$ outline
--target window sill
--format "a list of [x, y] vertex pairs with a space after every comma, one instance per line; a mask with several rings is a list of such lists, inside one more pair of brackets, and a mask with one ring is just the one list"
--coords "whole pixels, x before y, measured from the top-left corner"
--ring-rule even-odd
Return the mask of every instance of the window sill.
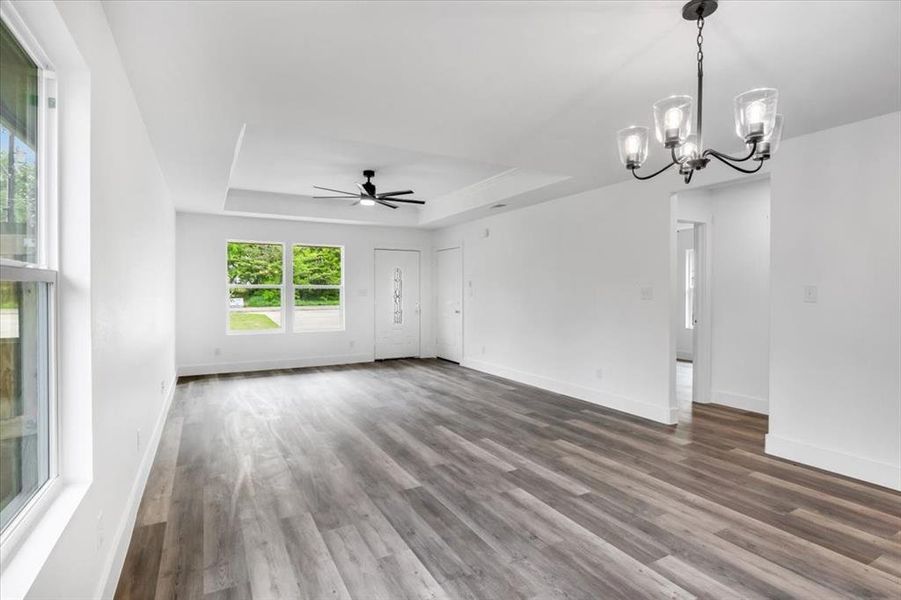
[[284, 328], [280, 328], [276, 329], [270, 329], [250, 330], [246, 330], [226, 331], [226, 335], [233, 336], [258, 335], [266, 335], [283, 334], [286, 332]]
[[291, 333], [295, 334], [304, 334], [327, 333], [336, 333], [345, 332], [347, 328], [341, 327], [343, 328], [323, 329], [313, 329], [305, 330], [307, 329], [295, 330]]
[[66, 483], [58, 479], [49, 483], [41, 495], [33, 500], [32, 504], [13, 526], [14, 528], [3, 541], [3, 545], [0, 549], [0, 577], [3, 583], [3, 598], [11, 600], [25, 597], [84, 497], [89, 487], [89, 483]]

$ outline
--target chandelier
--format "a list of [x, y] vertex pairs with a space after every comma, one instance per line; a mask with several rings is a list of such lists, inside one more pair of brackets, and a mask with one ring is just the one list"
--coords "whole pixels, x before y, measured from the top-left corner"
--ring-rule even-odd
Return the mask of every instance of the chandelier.
[[[690, 0], [682, 9], [683, 19], [697, 22], [697, 109], [695, 130], [692, 130], [693, 99], [686, 95], [675, 95], [656, 102], [653, 107], [656, 140], [671, 152], [671, 162], [657, 171], [644, 176], [636, 172], [647, 160], [649, 131], [648, 127], [634, 126], [618, 131], [617, 138], [621, 162], [639, 180], [651, 179], [676, 165], [686, 184], [691, 181], [693, 173], [706, 167], [713, 158], [742, 173], [754, 173], [760, 170], [765, 162], [776, 152], [782, 136], [783, 116], [776, 113], [778, 93], [774, 88], [760, 88], [751, 90], [734, 97], [734, 114], [736, 134], [746, 144], [747, 154], [740, 156], [731, 156], [710, 148], [704, 149], [702, 134], [703, 82], [703, 36], [704, 20], [717, 9], [717, 0]], [[745, 168], [737, 165], [752, 160], [757, 162], [757, 167]]]

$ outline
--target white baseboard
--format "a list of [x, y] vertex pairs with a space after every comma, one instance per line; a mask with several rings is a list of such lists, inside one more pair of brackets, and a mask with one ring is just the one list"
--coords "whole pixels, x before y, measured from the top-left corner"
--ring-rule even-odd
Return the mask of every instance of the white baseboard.
[[894, 465], [852, 455], [769, 434], [766, 434], [765, 453], [775, 456], [868, 482], [895, 490], [901, 491], [901, 467]]
[[374, 359], [372, 353], [366, 354], [340, 355], [287, 359], [229, 362], [187, 365], [179, 365], [178, 370], [178, 376], [185, 376], [232, 373], [279, 369], [326, 366], [372, 362]]
[[665, 424], [671, 425], [677, 422], [678, 408], [671, 409], [668, 404], [655, 405], [631, 399], [599, 390], [530, 373], [482, 361], [463, 358], [462, 366], [480, 371], [561, 394]]
[[711, 403], [718, 404], [747, 411], [763, 414], [769, 414], [769, 403], [767, 399], [763, 398], [754, 397], [718, 390], [714, 390], [712, 393]]
[[177, 377], [173, 377], [167, 386], [168, 390], [152, 433], [146, 444], [143, 456], [129, 495], [125, 513], [119, 523], [112, 539], [111, 551], [104, 565], [95, 598], [113, 598], [130, 541], [141, 500], [156, 454], [158, 446], [169, 412], [176, 388]]

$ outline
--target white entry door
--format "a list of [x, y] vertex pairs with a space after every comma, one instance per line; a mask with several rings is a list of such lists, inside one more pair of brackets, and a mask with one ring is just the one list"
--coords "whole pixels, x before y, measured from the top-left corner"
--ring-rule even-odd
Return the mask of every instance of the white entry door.
[[460, 248], [441, 249], [436, 253], [437, 311], [437, 356], [449, 360], [460, 363], [462, 359], [463, 315], [463, 290], [462, 253]]
[[386, 359], [419, 356], [420, 350], [420, 276], [419, 269], [420, 255], [419, 251], [394, 250], [375, 250], [374, 270], [375, 274], [374, 292], [375, 298], [375, 359]]

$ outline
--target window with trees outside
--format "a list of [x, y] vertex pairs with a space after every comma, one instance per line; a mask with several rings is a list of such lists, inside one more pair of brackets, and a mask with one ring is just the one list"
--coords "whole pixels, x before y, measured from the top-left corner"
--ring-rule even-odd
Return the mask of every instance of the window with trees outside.
[[232, 333], [250, 333], [279, 332], [283, 330], [283, 316], [282, 293], [284, 282], [283, 245], [279, 243], [268, 243], [229, 241], [227, 245], [228, 309], [227, 332]]
[[293, 292], [294, 300], [293, 331], [298, 332], [329, 331], [342, 330], [344, 326], [344, 303], [343, 248], [334, 246], [293, 245]]
[[41, 177], [55, 148], [44, 142], [54, 138], [47, 133], [52, 126], [48, 104], [55, 101], [52, 74], [40, 68], [6, 23], [0, 19], [0, 530], [5, 533], [56, 473], [54, 406], [55, 396], [54, 339], [56, 271], [51, 268], [56, 263], [46, 250], [53, 246], [45, 210], [50, 204]]

